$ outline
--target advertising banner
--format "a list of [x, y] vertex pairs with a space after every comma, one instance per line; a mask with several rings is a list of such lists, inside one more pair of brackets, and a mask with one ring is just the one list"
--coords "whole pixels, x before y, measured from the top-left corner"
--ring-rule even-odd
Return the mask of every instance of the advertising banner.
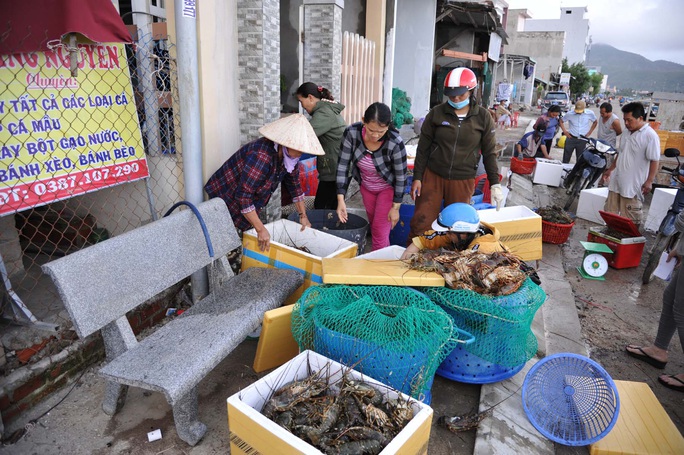
[[0, 83], [5, 86], [0, 92], [0, 216], [24, 210], [111, 186], [144, 178], [149, 176], [124, 44], [101, 44], [78, 46], [78, 77], [72, 77], [70, 70], [70, 54], [62, 45], [51, 51], [0, 56]]

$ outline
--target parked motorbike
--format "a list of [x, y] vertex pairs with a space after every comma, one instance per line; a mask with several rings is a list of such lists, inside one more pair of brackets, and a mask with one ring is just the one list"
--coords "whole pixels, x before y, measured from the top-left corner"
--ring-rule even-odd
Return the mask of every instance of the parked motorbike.
[[586, 142], [586, 147], [575, 165], [565, 178], [564, 187], [568, 196], [563, 210], [568, 210], [579, 194], [582, 190], [592, 188], [593, 186], [606, 169], [607, 163], [606, 155], [612, 155], [617, 152], [609, 143], [593, 138], [588, 138], [580, 135], [580, 139]]
[[671, 180], [671, 186], [678, 189], [673, 202], [667, 213], [663, 219], [659, 227], [653, 244], [648, 252], [648, 260], [642, 278], [643, 284], [647, 284], [653, 279], [654, 273], [663, 252], [669, 253], [675, 247], [681, 234], [675, 228], [674, 223], [677, 216], [684, 208], [684, 171], [679, 160], [680, 150], [673, 148], [669, 148], [664, 151], [666, 157], [677, 159], [677, 166], [674, 168], [662, 167], [661, 172], [666, 172], [670, 174]]

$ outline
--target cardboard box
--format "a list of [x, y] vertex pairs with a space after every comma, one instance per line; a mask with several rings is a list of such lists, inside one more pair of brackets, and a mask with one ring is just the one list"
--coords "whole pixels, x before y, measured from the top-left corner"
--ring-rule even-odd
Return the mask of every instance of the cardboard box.
[[358, 245], [351, 241], [314, 229], [307, 229], [301, 231], [301, 224], [283, 219], [264, 225], [271, 235], [271, 242], [269, 251], [263, 252], [259, 250], [256, 231], [253, 229], [243, 232], [243, 243], [242, 270], [254, 267], [263, 267], [293, 269], [301, 272], [304, 276], [304, 284], [290, 296], [287, 303], [294, 303], [309, 286], [322, 283], [322, 259], [335, 257], [350, 258], [357, 256]]
[[[590, 227], [587, 240], [591, 242], [603, 243], [610, 247], [614, 253], [602, 253], [608, 261], [609, 266], [618, 269], [636, 267], [640, 264], [646, 240], [640, 233], [638, 229], [630, 219], [604, 211], [600, 211], [599, 213], [606, 223], [607, 227]], [[620, 239], [611, 232], [620, 232]]]
[[495, 209], [479, 210], [480, 220], [496, 227], [500, 232], [500, 240], [504, 244], [515, 254], [525, 261], [542, 259], [542, 244], [541, 217], [536, 213], [524, 206], [513, 206], [509, 207], [503, 207], [499, 212]]
[[561, 179], [563, 172], [563, 163], [559, 160], [552, 160], [541, 158], [536, 158], [537, 163], [533, 175], [533, 184], [542, 184], [556, 187], [560, 186]]
[[657, 231], [662, 221], [673, 202], [677, 192], [677, 189], [673, 188], [656, 188], [653, 194], [650, 206], [644, 225], [644, 229], [653, 232]]
[[608, 194], [608, 189], [607, 187], [582, 190], [580, 193], [577, 209], [576, 216], [580, 218], [600, 224], [605, 224], [599, 213], [602, 209], [603, 211]]
[[380, 454], [427, 454], [433, 411], [431, 407], [366, 376], [314, 352], [307, 350], [261, 379], [227, 399], [228, 417], [230, 436], [230, 453], [234, 455], [239, 454], [322, 454], [319, 450], [302, 440], [261, 414], [261, 410], [274, 391], [294, 380], [301, 380], [314, 373], [322, 370], [329, 374], [331, 384], [339, 381], [344, 371], [352, 378], [373, 384], [379, 389], [386, 392], [386, 398], [408, 400], [414, 412], [414, 417], [404, 428], [385, 448]]

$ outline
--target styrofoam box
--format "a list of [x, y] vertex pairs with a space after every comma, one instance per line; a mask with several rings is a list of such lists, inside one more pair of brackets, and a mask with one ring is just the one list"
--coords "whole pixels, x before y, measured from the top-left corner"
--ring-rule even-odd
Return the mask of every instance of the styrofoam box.
[[598, 224], [605, 225], [604, 221], [600, 216], [599, 211], [604, 209], [605, 204], [609, 191], [607, 187], [582, 190], [580, 193], [576, 215], [578, 217]]
[[269, 454], [322, 454], [319, 450], [294, 435], [263, 415], [260, 411], [274, 391], [295, 380], [302, 380], [322, 370], [332, 384], [341, 380], [342, 374], [346, 373], [351, 379], [364, 381], [384, 392], [387, 399], [398, 399], [409, 402], [415, 415], [401, 431], [384, 449], [380, 454], [422, 454], [427, 453], [433, 411], [431, 407], [418, 401], [348, 367], [311, 351], [307, 350], [251, 385], [228, 398], [227, 402], [230, 437], [230, 454], [258, 453]]
[[653, 232], [657, 231], [662, 221], [673, 202], [677, 192], [677, 189], [673, 188], [656, 188], [654, 192], [644, 226], [644, 229]]
[[542, 259], [542, 246], [541, 217], [536, 213], [527, 207], [523, 206], [502, 207], [501, 210], [492, 209], [482, 210], [478, 211], [481, 221], [494, 226], [500, 231], [500, 241], [510, 249], [512, 253], [518, 256], [525, 261]]
[[402, 247], [398, 245], [392, 245], [364, 254], [358, 256], [353, 259], [370, 259], [391, 260], [400, 259], [402, 255], [406, 248]]
[[550, 160], [542, 158], [536, 158], [537, 163], [533, 175], [533, 184], [542, 184], [556, 187], [560, 186], [561, 179], [563, 172], [563, 163], [559, 160]]
[[[358, 246], [355, 242], [326, 233], [320, 230], [308, 228], [301, 232], [301, 224], [286, 219], [282, 219], [264, 225], [271, 235], [270, 249], [265, 252], [259, 250], [256, 229], [251, 229], [243, 233], [243, 243], [242, 270], [254, 267], [293, 269], [298, 271], [304, 275], [304, 284], [290, 296], [286, 303], [294, 303], [309, 286], [322, 283], [322, 259], [335, 257], [350, 258], [357, 256]], [[302, 249], [306, 248], [308, 252]]]

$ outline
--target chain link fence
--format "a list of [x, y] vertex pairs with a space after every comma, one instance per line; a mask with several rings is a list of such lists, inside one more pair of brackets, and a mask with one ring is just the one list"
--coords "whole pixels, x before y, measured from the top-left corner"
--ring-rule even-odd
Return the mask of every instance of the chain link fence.
[[[162, 216], [174, 203], [184, 199], [177, 73], [173, 45], [166, 36], [137, 36], [133, 44], [91, 44], [42, 40], [50, 50], [42, 52], [10, 53], [0, 56], [0, 269], [3, 277], [0, 281], [2, 349], [0, 353], [0, 368], [6, 375], [23, 364], [34, 362], [63, 348], [71, 323], [49, 278], [42, 273], [41, 264], [140, 226]], [[35, 32], [26, 31], [26, 40], [31, 41]], [[104, 268], [108, 264], [92, 264]]]

